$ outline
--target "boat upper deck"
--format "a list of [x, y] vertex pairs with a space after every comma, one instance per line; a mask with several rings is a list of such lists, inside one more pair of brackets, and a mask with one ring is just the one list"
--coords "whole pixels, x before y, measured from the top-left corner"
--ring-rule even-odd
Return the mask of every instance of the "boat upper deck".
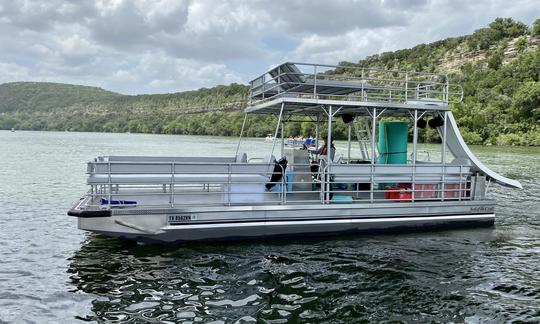
[[387, 108], [388, 115], [405, 116], [412, 109], [436, 111], [450, 110], [449, 104], [459, 102], [463, 99], [463, 90], [460, 85], [450, 84], [447, 75], [434, 73], [407, 72], [396, 70], [388, 70], [350, 66], [339, 66], [288, 62], [280, 65], [266, 72], [250, 82], [249, 102], [246, 112], [251, 113], [258, 113], [277, 114], [283, 108], [285, 113], [299, 115], [317, 115], [321, 111], [316, 107], [325, 106], [334, 106], [342, 108], [338, 114], [364, 115], [366, 108]]

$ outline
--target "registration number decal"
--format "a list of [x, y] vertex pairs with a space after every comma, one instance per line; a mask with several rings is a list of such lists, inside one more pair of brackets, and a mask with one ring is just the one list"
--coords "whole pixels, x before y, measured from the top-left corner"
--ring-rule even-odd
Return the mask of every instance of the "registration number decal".
[[193, 214], [180, 214], [182, 215], [176, 214], [172, 214], [174, 215], [168, 215], [168, 221], [171, 222], [193, 221], [197, 220], [197, 215]]
[[473, 212], [484, 212], [493, 213], [495, 210], [496, 209], [492, 206], [475, 206], [477, 207], [472, 207], [469, 209]]

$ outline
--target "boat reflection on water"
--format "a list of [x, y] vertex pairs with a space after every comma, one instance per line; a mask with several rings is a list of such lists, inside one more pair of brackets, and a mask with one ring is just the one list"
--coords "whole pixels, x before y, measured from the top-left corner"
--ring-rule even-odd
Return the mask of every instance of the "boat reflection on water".
[[92, 234], [71, 259], [69, 272], [76, 291], [94, 295], [92, 306], [93, 315], [82, 319], [101, 321], [140, 321], [157, 320], [166, 322], [214, 320], [232, 322], [242, 319], [247, 322], [258, 321], [298, 322], [320, 320], [348, 321], [352, 320], [451, 321], [461, 322], [472, 316], [481, 319], [504, 319], [512, 313], [498, 313], [499, 307], [505, 307], [505, 300], [494, 301], [491, 297], [501, 272], [501, 262], [494, 251], [499, 243], [493, 236], [493, 228], [415, 234], [292, 240], [202, 244], [191, 244], [179, 246], [137, 245], [126, 241]]

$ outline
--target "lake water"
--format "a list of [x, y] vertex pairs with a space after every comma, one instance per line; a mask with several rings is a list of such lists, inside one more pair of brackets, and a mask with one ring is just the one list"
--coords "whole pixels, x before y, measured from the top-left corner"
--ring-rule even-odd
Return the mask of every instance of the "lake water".
[[[0, 131], [0, 322], [29, 322], [42, 323], [87, 321], [104, 322], [256, 322], [280, 323], [291, 322], [378, 322], [383, 321], [412, 322], [500, 322], [507, 321], [540, 322], [540, 148], [472, 147], [473, 151], [488, 165], [507, 176], [521, 180], [524, 190], [514, 190], [494, 185], [490, 186], [490, 196], [498, 200], [496, 227], [488, 228], [390, 235], [337, 237], [329, 239], [296, 239], [256, 242], [191, 244], [183, 246], [146, 246], [86, 233], [77, 229], [76, 218], [66, 216], [66, 211], [85, 191], [85, 162], [98, 155], [116, 154], [159, 155], [233, 155], [236, 143], [234, 138], [127, 134]], [[260, 139], [246, 139], [241, 150], [263, 155], [271, 145]], [[438, 147], [427, 145], [429, 151]]]

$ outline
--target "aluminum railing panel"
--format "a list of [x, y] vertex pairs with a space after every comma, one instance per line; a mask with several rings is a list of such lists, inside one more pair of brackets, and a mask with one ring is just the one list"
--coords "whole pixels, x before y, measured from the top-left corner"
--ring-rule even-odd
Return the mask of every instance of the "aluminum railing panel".
[[[458, 85], [450, 84], [445, 74], [411, 72], [395, 70], [389, 70], [343, 66], [335, 66], [299, 63], [284, 63], [259, 77], [251, 82], [250, 96], [254, 105], [263, 101], [284, 96], [290, 96], [293, 92], [299, 98], [306, 96], [320, 99], [335, 95], [348, 95], [358, 93], [356, 101], [377, 102], [398, 102], [405, 103], [409, 100], [437, 100], [446, 104], [453, 102], [460, 102], [463, 98], [463, 89]], [[343, 96], [343, 100], [352, 100]]]
[[[388, 201], [385, 190], [379, 190], [374, 186], [378, 183], [410, 183], [413, 200], [417, 198], [438, 200], [459, 199], [467, 199], [470, 192], [470, 166], [456, 165], [375, 165], [363, 164], [353, 165], [333, 164], [314, 173], [309, 163], [290, 163], [288, 169], [283, 171], [284, 176], [270, 191], [265, 188], [273, 171], [274, 163], [207, 163], [91, 162], [100, 166], [89, 173], [88, 182], [91, 186], [91, 208], [103, 208], [101, 198], [111, 201], [121, 201], [128, 198], [137, 201], [137, 206], [156, 206], [205, 205], [204, 197], [208, 196], [208, 204], [229, 204], [251, 205], [275, 203], [283, 204], [344, 203], [329, 200], [329, 195], [334, 193], [340, 196], [347, 195], [351, 197], [347, 202], [368, 203], [378, 201]], [[359, 189], [358, 183], [369, 183], [371, 189], [367, 191]], [[104, 205], [108, 207], [130, 208], [128, 206]], [[107, 170], [98, 170], [103, 166], [107, 166]], [[349, 188], [343, 191], [342, 187]]]

